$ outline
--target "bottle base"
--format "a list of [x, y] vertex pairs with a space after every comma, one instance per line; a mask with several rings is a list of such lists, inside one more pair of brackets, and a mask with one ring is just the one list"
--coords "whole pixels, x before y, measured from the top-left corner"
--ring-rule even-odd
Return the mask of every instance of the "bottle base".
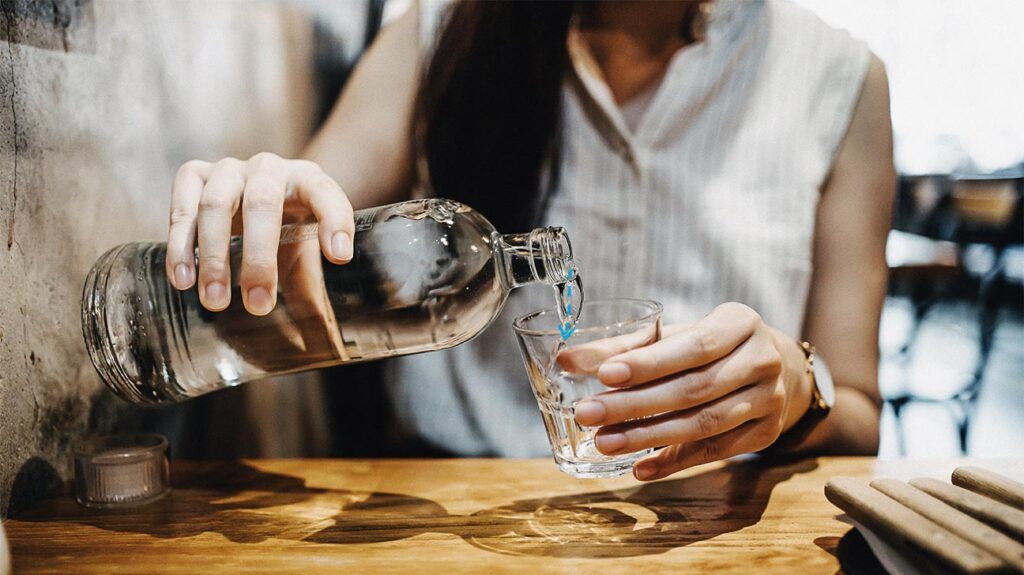
[[127, 302], [109, 302], [108, 297], [108, 284], [112, 281], [122, 281], [127, 278], [113, 277], [127, 272], [122, 269], [114, 270], [116, 263], [122, 260], [122, 252], [128, 249], [138, 249], [138, 244], [126, 244], [114, 248], [103, 254], [90, 271], [84, 283], [81, 310], [81, 319], [84, 342], [92, 363], [105, 385], [121, 398], [136, 404], [150, 406], [178, 402], [180, 398], [169, 396], [166, 391], [141, 387], [125, 370], [123, 358], [125, 351], [116, 347], [112, 329], [126, 322], [124, 315], [128, 306]]

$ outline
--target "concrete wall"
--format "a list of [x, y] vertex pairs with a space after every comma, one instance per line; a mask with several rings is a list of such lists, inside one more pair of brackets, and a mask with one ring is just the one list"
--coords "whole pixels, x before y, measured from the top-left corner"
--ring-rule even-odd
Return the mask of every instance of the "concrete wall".
[[110, 430], [135, 409], [112, 400], [95, 375], [84, 351], [79, 321], [80, 289], [89, 267], [104, 250], [124, 241], [164, 238], [170, 181], [177, 166], [188, 158], [246, 157], [261, 149], [294, 156], [313, 128], [316, 97], [312, 90], [314, 30], [310, 18], [282, 5], [257, 2], [70, 0], [0, 0], [0, 375], [0, 517], [66, 477], [69, 447], [84, 434]]

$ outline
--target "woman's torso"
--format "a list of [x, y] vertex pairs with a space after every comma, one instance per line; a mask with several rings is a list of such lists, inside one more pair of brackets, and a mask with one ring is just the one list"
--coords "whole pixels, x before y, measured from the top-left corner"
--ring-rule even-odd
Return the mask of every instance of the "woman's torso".
[[[665, 322], [691, 322], [725, 301], [741, 301], [761, 313], [766, 322], [795, 337], [800, 335], [811, 277], [814, 224], [819, 191], [847, 127], [868, 64], [867, 47], [784, 1], [751, 2], [720, 0], [714, 6], [706, 40], [675, 54], [664, 76], [631, 130], [576, 33], [569, 36], [573, 68], [563, 88], [564, 127], [560, 177], [544, 222], [568, 229], [588, 298], [623, 296], [653, 298], [665, 304]], [[515, 315], [553, 304], [554, 293], [547, 286], [530, 286], [513, 293], [500, 317], [476, 340], [451, 350], [398, 359], [390, 366], [387, 385], [399, 420], [412, 433], [437, 446], [466, 455], [539, 456], [549, 452], [545, 433], [510, 327]], [[424, 2], [421, 9], [425, 37], [432, 39], [444, 6]]]

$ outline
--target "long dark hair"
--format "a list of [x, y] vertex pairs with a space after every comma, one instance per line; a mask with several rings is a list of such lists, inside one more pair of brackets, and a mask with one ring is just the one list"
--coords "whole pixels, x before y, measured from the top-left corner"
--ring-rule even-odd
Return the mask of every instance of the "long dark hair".
[[416, 125], [417, 145], [426, 160], [430, 186], [437, 195], [464, 202], [482, 212], [502, 233], [521, 232], [537, 224], [545, 202], [541, 195], [556, 184], [542, 181], [545, 164], [553, 178], [557, 178], [562, 79], [568, 62], [566, 40], [573, 11], [574, 1], [501, 2], [464, 0], [452, 6], [422, 82], [417, 104]]

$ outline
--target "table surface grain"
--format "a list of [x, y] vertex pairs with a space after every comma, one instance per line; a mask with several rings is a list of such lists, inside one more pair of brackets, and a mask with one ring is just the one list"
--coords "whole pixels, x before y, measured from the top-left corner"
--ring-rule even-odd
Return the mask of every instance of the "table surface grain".
[[841, 513], [823, 497], [823, 484], [834, 475], [908, 478], [930, 476], [948, 480], [954, 466], [972, 462], [1019, 478], [1022, 461], [877, 461], [873, 458], [824, 457], [771, 464], [755, 460], [705, 465], [655, 483], [641, 484], [629, 476], [608, 480], [576, 480], [560, 473], [550, 460], [256, 460], [204, 462], [176, 461], [172, 464], [172, 493], [156, 503], [130, 510], [95, 510], [77, 506], [65, 489], [5, 522], [16, 573], [199, 573], [269, 572], [278, 573], [351, 572], [411, 573], [546, 572], [638, 573], [643, 572], [790, 573], [837, 573], [836, 547], [850, 527], [836, 518]]

